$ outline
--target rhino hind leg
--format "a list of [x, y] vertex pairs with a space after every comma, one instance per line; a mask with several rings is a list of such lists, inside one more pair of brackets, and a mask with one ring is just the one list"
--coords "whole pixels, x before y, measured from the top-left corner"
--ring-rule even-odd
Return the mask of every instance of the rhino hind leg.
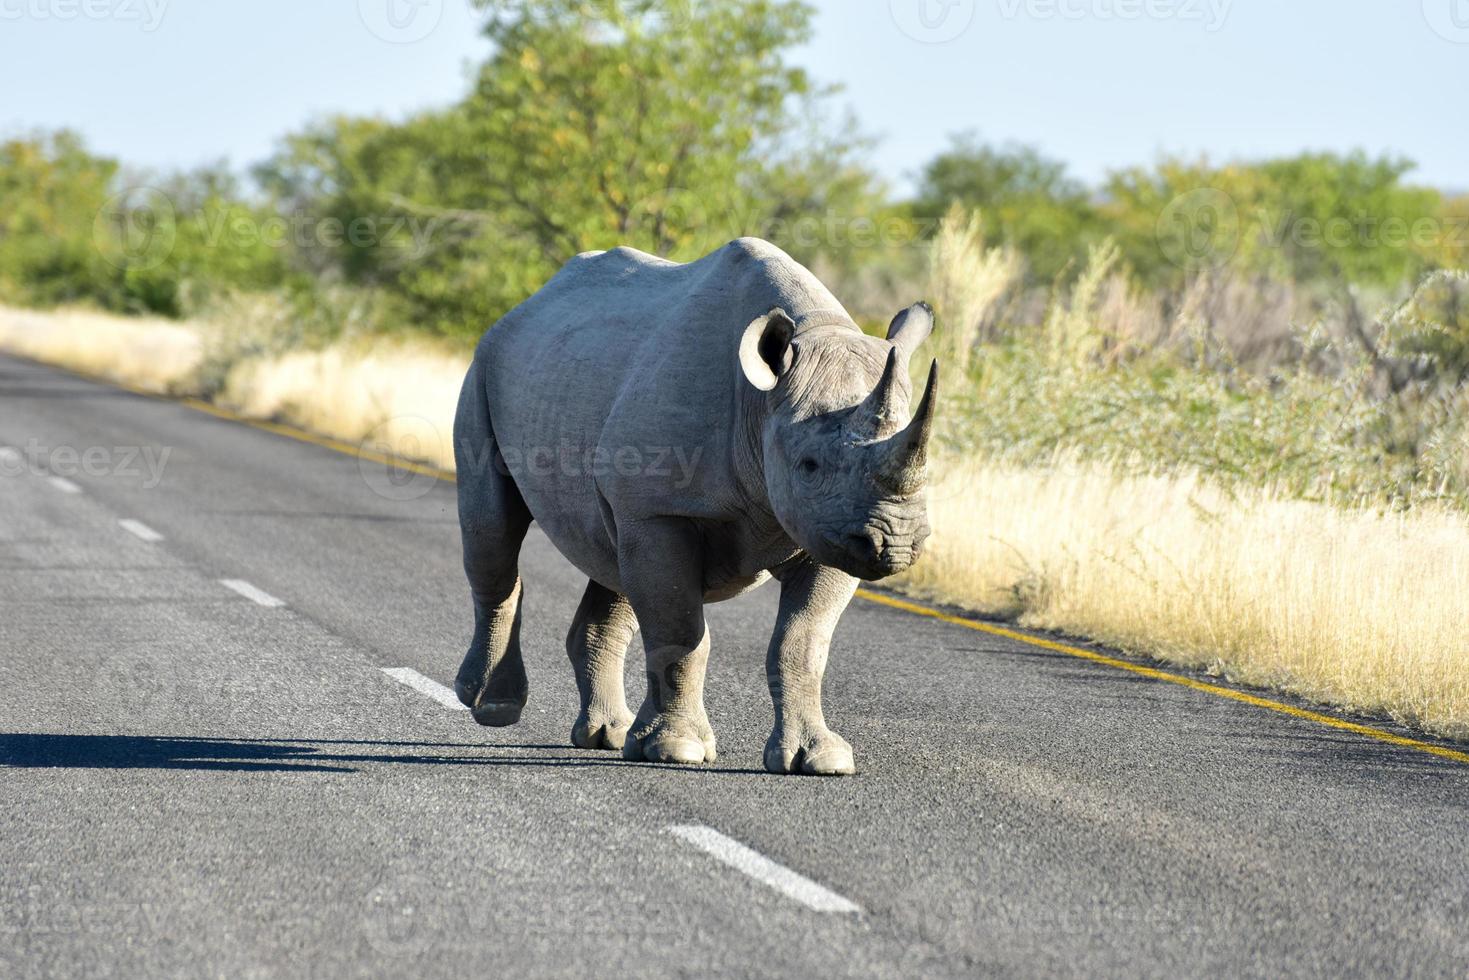
[[575, 673], [580, 699], [580, 710], [571, 734], [572, 744], [585, 749], [622, 749], [633, 717], [625, 702], [624, 679], [625, 655], [638, 624], [627, 598], [590, 580], [567, 636], [567, 651]]
[[509, 593], [497, 601], [492, 593], [486, 596], [474, 595], [475, 621], [474, 636], [456, 677], [455, 690], [459, 700], [469, 708], [475, 721], [483, 726], [504, 727], [518, 722], [528, 697], [528, 684], [520, 644], [521, 609], [521, 582], [517, 576]]
[[476, 363], [466, 380], [455, 422], [455, 442], [459, 507], [465, 571], [469, 582], [475, 614], [474, 634], [455, 681], [456, 694], [480, 725], [505, 726], [517, 723], [527, 699], [528, 685], [520, 644], [522, 584], [518, 572], [518, 553], [533, 517], [504, 465], [489, 424], [488, 408]]

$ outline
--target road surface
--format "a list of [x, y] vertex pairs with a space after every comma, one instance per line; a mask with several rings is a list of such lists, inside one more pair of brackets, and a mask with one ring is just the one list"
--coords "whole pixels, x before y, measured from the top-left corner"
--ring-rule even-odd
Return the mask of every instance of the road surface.
[[1454, 975], [1469, 973], [1469, 764], [868, 601], [854, 602], [838, 631], [827, 681], [827, 720], [856, 746], [859, 775], [838, 780], [766, 776], [759, 763], [771, 716], [762, 665], [777, 593], [771, 587], [707, 610], [714, 642], [706, 697], [721, 749], [717, 765], [688, 769], [636, 764], [568, 745], [576, 695], [562, 640], [584, 583], [534, 530], [522, 556], [531, 701], [520, 726], [488, 731], [437, 699], [454, 674], [471, 626], [451, 485], [14, 359], [0, 364], [0, 601], [0, 975], [11, 977], [659, 976]]

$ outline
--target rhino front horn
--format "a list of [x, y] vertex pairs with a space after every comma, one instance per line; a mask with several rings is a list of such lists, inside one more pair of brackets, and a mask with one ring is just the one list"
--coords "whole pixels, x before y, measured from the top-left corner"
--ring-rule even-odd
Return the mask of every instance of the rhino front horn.
[[910, 495], [922, 489], [926, 481], [927, 448], [932, 433], [936, 404], [937, 378], [937, 360], [932, 363], [921, 401], [909, 424], [889, 440], [890, 449], [886, 453], [880, 475], [884, 484], [900, 496]]

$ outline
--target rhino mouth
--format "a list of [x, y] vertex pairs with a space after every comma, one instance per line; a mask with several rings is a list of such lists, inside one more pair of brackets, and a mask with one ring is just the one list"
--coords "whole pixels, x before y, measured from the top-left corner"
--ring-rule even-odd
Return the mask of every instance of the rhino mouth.
[[872, 531], [845, 534], [828, 540], [829, 553], [826, 557], [827, 562], [855, 577], [866, 580], [882, 579], [907, 569], [918, 559], [922, 550], [922, 536], [910, 540], [890, 538]]

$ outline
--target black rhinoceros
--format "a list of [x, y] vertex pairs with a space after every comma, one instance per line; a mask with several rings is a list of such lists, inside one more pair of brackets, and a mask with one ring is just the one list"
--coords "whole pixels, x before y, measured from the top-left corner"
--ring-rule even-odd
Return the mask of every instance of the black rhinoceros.
[[[710, 642], [702, 606], [743, 593], [773, 577], [781, 583], [780, 609], [766, 663], [776, 720], [763, 756], [770, 772], [852, 773], [853, 751], [823, 720], [821, 686], [832, 631], [861, 580], [898, 573], [917, 559], [929, 531], [925, 496], [926, 448], [933, 422], [937, 366], [931, 366], [925, 392], [910, 421], [909, 358], [933, 327], [932, 310], [921, 302], [897, 314], [884, 339], [866, 336], [814, 275], [767, 241], [742, 238], [691, 264], [678, 264], [626, 248], [579, 255], [485, 334], [478, 346], [458, 404], [454, 431], [464, 558], [475, 610], [474, 636], [455, 683], [458, 696], [482, 725], [513, 725], [527, 700], [527, 682], [519, 641], [521, 589], [517, 556], [532, 519], [589, 581], [566, 642], [582, 700], [571, 741], [584, 748], [621, 749], [625, 758], [682, 763], [713, 761], [716, 751], [702, 692]], [[647, 693], [635, 718], [624, 701], [623, 655], [640, 624], [646, 653]]]

